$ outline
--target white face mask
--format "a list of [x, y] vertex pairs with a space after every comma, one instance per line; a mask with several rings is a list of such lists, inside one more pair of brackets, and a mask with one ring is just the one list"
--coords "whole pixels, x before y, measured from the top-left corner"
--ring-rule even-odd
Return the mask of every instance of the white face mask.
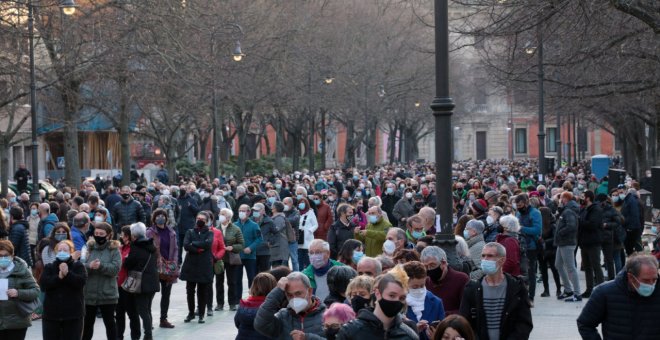
[[396, 244], [391, 240], [387, 240], [384, 242], [383, 249], [387, 254], [393, 254], [396, 248]]
[[221, 223], [219, 224], [224, 224], [227, 220], [227, 219], [224, 215], [220, 215], [218, 219], [218, 221]]
[[489, 223], [489, 225], [494, 223], [495, 221], [493, 217], [489, 215], [488, 217], [487, 215], [486, 221], [488, 225]]
[[101, 216], [95, 216], [94, 219], [94, 221], [98, 223], [100, 222], [104, 222], [104, 218]]
[[421, 287], [423, 288], [411, 289], [413, 288], [409, 289], [409, 291], [408, 295], [416, 299], [422, 299], [426, 297], [426, 293], [427, 291], [425, 287]]
[[241, 212], [243, 211], [239, 212], [239, 219], [244, 220], [245, 220], [247, 215], [246, 212]]
[[296, 312], [296, 314], [298, 314], [302, 312], [307, 308], [308, 304], [308, 302], [306, 298], [299, 298], [297, 297], [290, 300], [288, 306], [290, 308]]

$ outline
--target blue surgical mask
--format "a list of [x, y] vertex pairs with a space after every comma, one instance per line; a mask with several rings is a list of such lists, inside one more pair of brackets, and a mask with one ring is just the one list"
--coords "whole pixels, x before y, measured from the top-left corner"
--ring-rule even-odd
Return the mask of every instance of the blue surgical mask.
[[313, 201], [315, 205], [320, 205], [321, 203], [321, 201], [317, 199], [313, 200]]
[[252, 215], [255, 218], [260, 218], [261, 216], [261, 212], [257, 211], [254, 211]]
[[9, 267], [12, 262], [12, 261], [11, 257], [7, 256], [3, 257], [0, 257], [0, 269], [4, 269], [3, 270]]
[[370, 215], [369, 214], [368, 219], [369, 223], [374, 224], [378, 221], [378, 216]]
[[55, 233], [54, 235], [54, 239], [58, 241], [61, 241], [67, 239], [67, 233]]
[[365, 254], [361, 251], [354, 251], [353, 256], [353, 263], [358, 264], [361, 259], [364, 255]]
[[653, 226], [651, 229], [652, 233], [657, 234], [657, 227]]
[[299, 200], [303, 199], [305, 197], [303, 195], [299, 194], [295, 196], [297, 197], [296, 198]]
[[272, 205], [276, 200], [276, 197], [268, 197], [267, 199], [268, 203]]
[[31, 209], [31, 215], [33, 216], [37, 216], [38, 212], [38, 210], [36, 209]]
[[425, 236], [425, 233], [422, 231], [413, 231], [411, 234], [414, 239], [418, 239]]
[[392, 194], [394, 193], [394, 189], [390, 187], [388, 187], [386, 191], [387, 194]]
[[481, 268], [483, 272], [487, 275], [491, 275], [496, 273], [497, 271], [497, 265], [496, 261], [490, 260], [486, 260], [482, 259], [481, 262]]
[[465, 229], [463, 232], [464, 239], [466, 239], [466, 240], [470, 238], [468, 230]]
[[275, 188], [279, 190], [280, 188], [281, 190], [282, 185], [280, 184], [275, 184]]
[[57, 259], [62, 262], [65, 262], [69, 260], [71, 256], [70, 253], [63, 251], [59, 251], [56, 256]]
[[623, 201], [624, 200], [625, 200], [626, 195], [624, 194], [620, 194], [619, 197], [619, 199]]
[[655, 285], [643, 283], [633, 276], [638, 283], [639, 283], [639, 287], [635, 289], [637, 290], [638, 294], [644, 297], [648, 297], [652, 295], [654, 291]]
[[298, 205], [298, 209], [300, 210], [304, 210], [305, 208], [305, 203], [301, 203], [299, 204]]

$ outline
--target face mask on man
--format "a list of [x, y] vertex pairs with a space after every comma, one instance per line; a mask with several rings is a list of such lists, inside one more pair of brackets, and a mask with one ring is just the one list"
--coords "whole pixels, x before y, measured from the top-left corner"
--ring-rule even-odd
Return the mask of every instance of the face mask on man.
[[393, 254], [396, 248], [396, 245], [394, 241], [390, 240], [386, 240], [384, 243], [383, 248], [384, 252], [391, 255]]
[[131, 196], [130, 194], [124, 193], [122, 194], [121, 195], [122, 199], [125, 200], [129, 200]]
[[290, 300], [288, 306], [290, 308], [297, 314], [301, 313], [301, 312], [305, 311], [308, 306], [309, 302], [308, 302], [307, 298], [303, 298], [295, 297]]
[[319, 269], [326, 265], [327, 263], [328, 262], [324, 260], [324, 258], [323, 254], [311, 254], [313, 255], [309, 255], [310, 262], [315, 269]]
[[368, 218], [369, 223], [373, 224], [377, 223], [378, 219], [378, 216], [373, 215], [369, 215]]
[[488, 225], [490, 225], [494, 223], [495, 221], [493, 217], [489, 215], [488, 217], [487, 215], [486, 221]]
[[638, 294], [644, 297], [648, 297], [652, 295], [654, 291], [655, 285], [643, 283], [639, 281], [636, 277], [632, 276], [639, 285], [640, 286], [634, 289], [638, 292]]
[[382, 299], [378, 301], [378, 304], [383, 314], [389, 318], [392, 318], [396, 316], [402, 310], [403, 306], [403, 302], [402, 302], [398, 300], [387, 300], [384, 298], [380, 298]]
[[246, 212], [240, 211], [239, 214], [239, 219], [244, 220], [245, 220], [247, 216]]
[[482, 259], [481, 262], [481, 268], [483, 272], [487, 275], [492, 275], [496, 273], [497, 271], [497, 265], [496, 261], [490, 260], [486, 260]]

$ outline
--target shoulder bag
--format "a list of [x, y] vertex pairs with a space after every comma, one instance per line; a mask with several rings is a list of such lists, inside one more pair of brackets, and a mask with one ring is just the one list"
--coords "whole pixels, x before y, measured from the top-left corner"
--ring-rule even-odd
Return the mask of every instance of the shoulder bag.
[[126, 279], [123, 283], [121, 287], [126, 291], [130, 293], [141, 293], [141, 287], [142, 275], [149, 263], [151, 258], [151, 254], [150, 253], [148, 260], [145, 265], [142, 271], [129, 271]]
[[159, 279], [168, 282], [174, 281], [179, 275], [179, 268], [178, 264], [176, 260], [167, 260], [160, 255], [160, 235], [156, 232], [153, 237], [154, 242], [157, 249], [157, 253], [159, 257], [157, 264]]

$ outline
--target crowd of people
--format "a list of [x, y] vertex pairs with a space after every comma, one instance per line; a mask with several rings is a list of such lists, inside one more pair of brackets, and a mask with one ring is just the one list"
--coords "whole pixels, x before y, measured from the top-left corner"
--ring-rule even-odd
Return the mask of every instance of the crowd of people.
[[[107, 339], [152, 339], [152, 327], [174, 328], [178, 321], [202, 323], [217, 310], [234, 310], [237, 339], [528, 339], [533, 327], [531, 309], [537, 296], [544, 298], [552, 296], [548, 269], [554, 278], [554, 297], [572, 304], [589, 298], [577, 322], [582, 337], [597, 340], [599, 324], [606, 339], [633, 333], [637, 339], [652, 338], [660, 329], [651, 319], [660, 304], [660, 294], [655, 289], [659, 268], [655, 256], [641, 255], [644, 212], [638, 190], [650, 180], [629, 178], [611, 189], [607, 177], [598, 180], [584, 163], [561, 169], [539, 184], [534, 161], [472, 161], [454, 163], [452, 188], [436, 188], [433, 164], [390, 165], [367, 170], [343, 169], [248, 176], [240, 179], [232, 176], [180, 178], [172, 184], [164, 168], [152, 182], [131, 173], [132, 185], [118, 188], [112, 179], [85, 180], [79, 188], [61, 186], [55, 194], [41, 193], [42, 202], [30, 202], [27, 193], [9, 193], [0, 204], [0, 339], [24, 339], [32, 321], [42, 319], [43, 339], [92, 339], [96, 317], [102, 318]], [[435, 243], [436, 199], [439, 189], [453, 196], [454, 243]], [[185, 281], [188, 315], [182, 320], [168, 319], [170, 295], [180, 281]], [[161, 302], [159, 320], [152, 320], [152, 304], [157, 292]], [[578, 272], [584, 270], [586, 289], [581, 290]], [[247, 279], [249, 295], [243, 296], [243, 277]], [[536, 294], [537, 279], [544, 290]], [[581, 262], [575, 260], [579, 249]]]

